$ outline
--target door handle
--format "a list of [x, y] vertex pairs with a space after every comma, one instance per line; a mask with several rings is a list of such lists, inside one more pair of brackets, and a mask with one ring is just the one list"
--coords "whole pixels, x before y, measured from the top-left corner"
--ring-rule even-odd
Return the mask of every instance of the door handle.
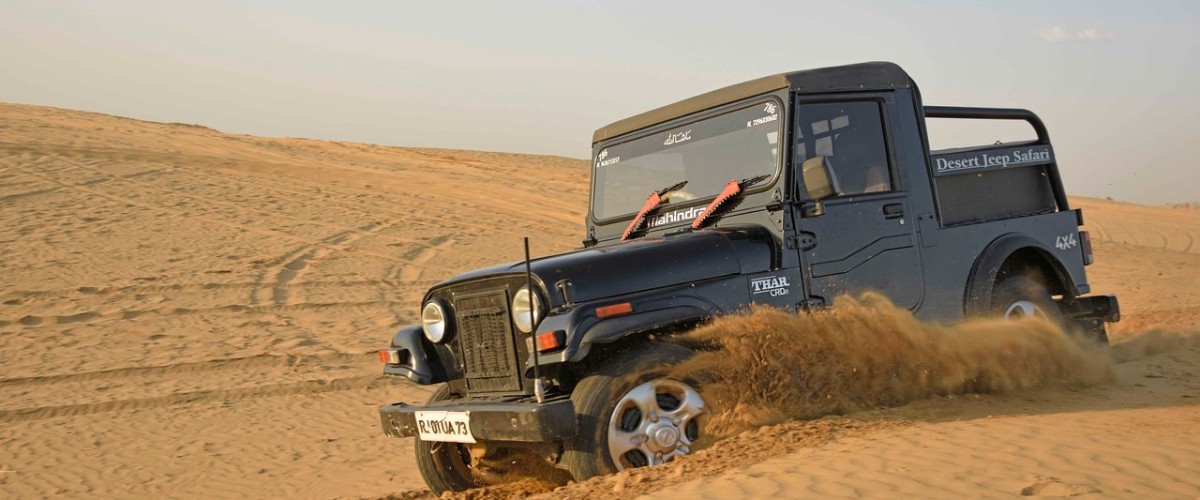
[[894, 218], [898, 217], [903, 216], [904, 212], [903, 203], [891, 203], [883, 205], [882, 210], [885, 218]]

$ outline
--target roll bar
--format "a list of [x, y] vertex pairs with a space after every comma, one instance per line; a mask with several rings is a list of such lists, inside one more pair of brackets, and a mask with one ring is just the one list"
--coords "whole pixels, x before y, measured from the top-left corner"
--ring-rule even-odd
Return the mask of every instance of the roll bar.
[[[1037, 144], [1050, 144], [1048, 133], [1044, 124], [1036, 114], [1026, 109], [1010, 108], [952, 107], [948, 106], [924, 106], [925, 118], [975, 119], [996, 120], [1019, 120], [1027, 122], [1034, 130], [1037, 135]], [[1065, 211], [1070, 210], [1069, 205], [1056, 162], [1047, 165], [1047, 172], [1051, 180], [1053, 192], [1060, 210]]]
[[967, 107], [931, 106], [924, 106], [925, 118], [979, 119], [1004, 120], [1020, 120], [1025, 121], [1031, 125], [1037, 134], [1039, 144], [1050, 144], [1047, 131], [1041, 119], [1030, 110], [1015, 108], [989, 108]]

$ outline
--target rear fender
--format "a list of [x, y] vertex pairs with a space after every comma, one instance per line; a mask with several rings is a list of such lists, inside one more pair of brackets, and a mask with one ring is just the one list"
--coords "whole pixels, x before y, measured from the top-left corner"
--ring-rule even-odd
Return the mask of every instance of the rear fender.
[[1039, 262], [1049, 268], [1056, 282], [1047, 284], [1053, 294], [1057, 290], [1069, 298], [1080, 294], [1064, 265], [1043, 244], [1027, 235], [1010, 233], [1001, 236], [995, 240], [984, 250], [976, 261], [967, 282], [964, 299], [964, 312], [967, 317], [985, 314], [990, 309], [992, 291], [1005, 264], [1011, 256], [1022, 250], [1031, 249], [1038, 257]]

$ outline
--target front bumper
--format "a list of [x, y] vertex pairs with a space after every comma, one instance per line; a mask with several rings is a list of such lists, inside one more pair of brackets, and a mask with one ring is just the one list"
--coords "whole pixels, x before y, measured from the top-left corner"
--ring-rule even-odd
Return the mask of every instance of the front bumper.
[[403, 403], [387, 405], [380, 408], [380, 417], [385, 434], [394, 437], [409, 437], [417, 435], [415, 411], [441, 411], [469, 412], [471, 433], [476, 439], [492, 441], [551, 442], [576, 435], [577, 427], [573, 404], [566, 396], [539, 404], [534, 402], [501, 402], [453, 400], [434, 402], [424, 406], [414, 406]]

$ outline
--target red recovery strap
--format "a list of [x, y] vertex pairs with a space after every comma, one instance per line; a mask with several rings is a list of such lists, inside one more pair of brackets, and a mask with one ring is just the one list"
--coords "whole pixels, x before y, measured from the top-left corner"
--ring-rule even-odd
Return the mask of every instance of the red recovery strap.
[[650, 195], [644, 205], [631, 222], [623, 234], [621, 241], [626, 241], [638, 229], [648, 213], [660, 205], [662, 201], [658, 191], [654, 191]]
[[711, 214], [722, 204], [729, 199], [741, 192], [740, 182], [735, 179], [726, 184], [722, 191], [693, 221], [691, 225], [692, 230], [701, 228], [706, 218]]

